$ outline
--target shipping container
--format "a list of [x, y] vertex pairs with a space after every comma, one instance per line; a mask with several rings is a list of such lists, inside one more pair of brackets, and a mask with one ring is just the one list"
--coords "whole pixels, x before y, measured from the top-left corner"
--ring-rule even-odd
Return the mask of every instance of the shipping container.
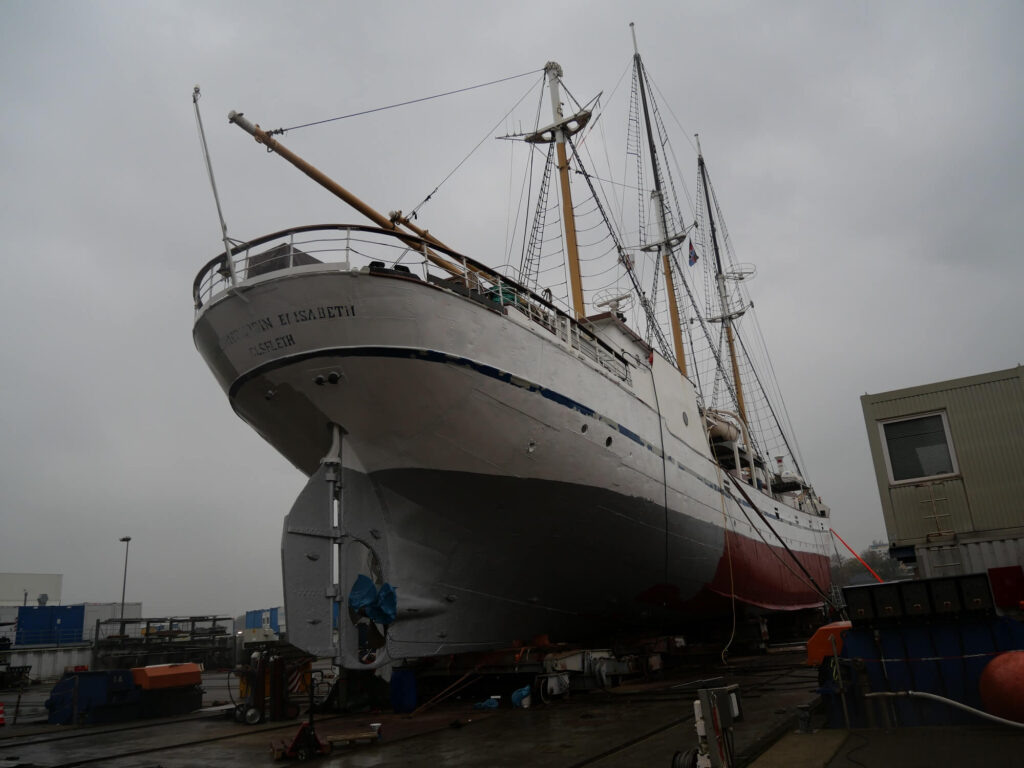
[[992, 568], [1022, 564], [1024, 549], [1024, 464], [1024, 367], [1015, 368], [860, 397], [890, 548], [901, 560], [917, 563], [920, 575], [934, 576], [981, 572]]
[[281, 607], [272, 607], [274, 608], [251, 610], [246, 612], [245, 619], [245, 629], [250, 630], [263, 630], [271, 632], [275, 634], [280, 634], [284, 628], [284, 609]]
[[83, 638], [84, 605], [64, 606], [23, 606], [18, 609], [17, 626], [15, 644], [19, 646], [44, 644], [51, 645], [66, 643], [81, 643]]

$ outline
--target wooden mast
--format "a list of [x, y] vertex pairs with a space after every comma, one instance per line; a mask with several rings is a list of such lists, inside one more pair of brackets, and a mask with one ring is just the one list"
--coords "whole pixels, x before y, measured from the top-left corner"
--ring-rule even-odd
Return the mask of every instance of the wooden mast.
[[685, 238], [669, 234], [666, 216], [661, 173], [651, 124], [643, 75], [643, 67], [637, 44], [634, 25], [630, 24], [634, 45], [634, 59], [644, 116], [655, 186], [653, 196], [658, 212], [658, 219], [660, 230], [660, 238], [657, 244], [657, 248], [661, 256], [666, 288], [672, 334], [677, 365], [684, 377], [687, 373], [680, 319], [671, 266], [671, 254], [674, 246], [682, 242]]
[[574, 214], [569, 179], [569, 170], [565, 146], [566, 128], [560, 97], [560, 79], [563, 69], [555, 62], [548, 62], [545, 66], [545, 71], [548, 81], [554, 119], [552, 127], [556, 146], [558, 169], [560, 179], [564, 229], [573, 308], [577, 320], [584, 318], [585, 312]]
[[713, 247], [716, 264], [716, 278], [721, 308], [721, 321], [725, 324], [726, 336], [733, 374], [734, 385], [736, 393], [738, 414], [743, 423], [747, 425], [742, 383], [738, 366], [738, 361], [735, 349], [734, 333], [732, 327], [732, 320], [743, 312], [742, 308], [736, 312], [729, 312], [727, 292], [725, 285], [726, 278], [723, 272], [714, 219], [712, 212], [706, 168], [698, 139], [698, 164], [704, 191], [705, 202], [709, 219]]
[[[442, 243], [425, 231], [414, 226], [398, 213], [393, 219], [384, 216], [335, 181], [303, 159], [289, 150], [256, 125], [252, 123], [241, 114], [231, 110], [229, 114], [229, 122], [234, 123], [254, 137], [256, 141], [282, 157], [315, 181], [361, 213], [383, 229], [397, 230], [399, 224], [412, 230], [416, 235], [441, 247], [446, 247]], [[450, 262], [428, 248], [424, 248], [424, 254], [430, 261], [453, 275], [461, 276], [465, 273], [460, 266]], [[410, 239], [409, 245], [418, 250], [421, 246]]]

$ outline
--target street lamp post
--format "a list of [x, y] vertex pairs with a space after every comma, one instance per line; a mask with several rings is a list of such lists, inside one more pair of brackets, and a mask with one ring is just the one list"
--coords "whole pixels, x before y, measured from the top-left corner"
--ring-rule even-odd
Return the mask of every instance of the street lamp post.
[[120, 630], [120, 635], [124, 636], [124, 614], [125, 596], [127, 569], [128, 552], [129, 544], [131, 540], [131, 536], [127, 536], [120, 538], [120, 541], [125, 543], [125, 553], [124, 570], [122, 590], [120, 617], [121, 619]]

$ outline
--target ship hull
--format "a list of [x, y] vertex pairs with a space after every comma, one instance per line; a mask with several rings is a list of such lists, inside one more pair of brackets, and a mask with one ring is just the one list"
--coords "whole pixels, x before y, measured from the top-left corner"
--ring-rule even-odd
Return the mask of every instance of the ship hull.
[[[648, 364], [624, 350], [614, 361], [583, 355], [567, 329], [524, 321], [513, 308], [490, 305], [415, 279], [315, 267], [279, 271], [220, 295], [197, 315], [194, 340], [240, 416], [299, 469], [316, 479], [321, 459], [331, 447], [332, 424], [343, 428], [341, 526], [369, 533], [343, 538], [339, 583], [342, 600], [360, 572], [397, 588], [398, 618], [386, 629], [386, 649], [375, 661], [502, 647], [546, 633], [552, 640], [582, 640], [618, 632], [665, 631], [701, 619], [710, 604], [728, 607], [731, 600], [769, 610], [793, 610], [820, 605], [820, 597], [789, 554], [827, 588], [826, 525], [815, 515], [804, 514], [749, 486], [746, 491], [771, 523], [724, 492], [729, 480], [711, 459], [694, 395], [658, 358]], [[356, 666], [359, 653], [350, 649], [341, 656]]]

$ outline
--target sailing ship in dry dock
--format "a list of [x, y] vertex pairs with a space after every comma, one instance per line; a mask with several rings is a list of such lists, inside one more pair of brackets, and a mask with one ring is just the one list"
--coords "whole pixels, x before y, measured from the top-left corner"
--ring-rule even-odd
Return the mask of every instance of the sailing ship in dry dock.
[[[750, 308], [740, 281], [751, 271], [735, 263], [702, 155], [694, 207], [699, 224], [687, 228], [663, 157], [664, 130], [639, 53], [634, 56], [630, 146], [643, 196], [627, 245], [623, 228], [610, 227], [596, 257], [580, 259], [569, 167], [575, 170], [592, 216], [608, 220], [600, 178], [584, 170], [580, 147], [594, 110], [581, 107], [566, 118], [559, 65], [544, 68], [553, 120], [520, 137], [542, 164], [533, 220], [518, 269], [511, 277], [451, 248], [398, 214], [382, 216], [237, 113], [231, 120], [366, 215], [372, 225], [301, 226], [233, 245], [202, 268], [195, 281], [195, 343], [240, 417], [310, 479], [284, 522], [282, 553], [289, 636], [297, 646], [357, 669], [401, 659], [505, 647], [541, 634], [567, 642], [616, 633], [674, 630], [734, 603], [753, 611], [793, 611], [819, 606], [829, 585], [827, 509], [802, 477], [773, 407], [752, 394], [765, 379], [747, 364], [751, 350], [736, 326]], [[556, 227], [566, 260], [545, 244], [544, 233]]]

